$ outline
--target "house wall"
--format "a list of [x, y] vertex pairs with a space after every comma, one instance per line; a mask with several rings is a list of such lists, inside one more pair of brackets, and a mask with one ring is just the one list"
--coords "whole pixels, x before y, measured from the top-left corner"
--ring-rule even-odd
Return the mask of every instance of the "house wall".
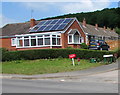
[[[36, 48], [31, 47], [33, 48], [17, 48], [18, 52], [20, 50], [27, 50], [40, 49], [50, 49], [51, 47], [34, 47]], [[53, 47], [51, 48], [62, 48], [60, 47]]]
[[64, 34], [61, 34], [62, 42], [62, 48], [72, 47], [75, 48], [80, 48], [80, 45], [68, 44], [68, 32], [72, 29], [78, 29], [82, 37], [84, 37], [84, 44], [86, 41], [86, 36], [80, 27], [77, 21], [75, 21], [67, 30]]
[[0, 40], [2, 44], [0, 44], [0, 48], [5, 48], [11, 51], [17, 50], [16, 49], [16, 47], [15, 46], [11, 46], [11, 38], [0, 38]]

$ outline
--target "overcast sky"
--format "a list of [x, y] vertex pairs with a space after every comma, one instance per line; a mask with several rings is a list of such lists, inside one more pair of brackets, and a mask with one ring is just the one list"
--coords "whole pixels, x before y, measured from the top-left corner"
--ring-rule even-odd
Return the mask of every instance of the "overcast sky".
[[[50, 17], [57, 16], [70, 13], [74, 13], [89, 12], [99, 10], [101, 10], [105, 8], [114, 8], [118, 7], [118, 2], [113, 2], [108, 0], [104, 0], [104, 3], [103, 0], [98, 0], [96, 3], [95, 0], [89, 0], [85, 1], [85, 0], [84, 1], [82, 0], [78, 2], [73, 2], [74, 0], [70, 2], [32, 2], [34, 1], [30, 2], [4, 2], [0, 3], [0, 7], [2, 7], [2, 10], [0, 10], [0, 22], [2, 18], [2, 23], [0, 23], [0, 27], [1, 27], [9, 23], [18, 23], [28, 21], [31, 19], [31, 10], [33, 10], [32, 13], [32, 18], [38, 19]], [[21, 1], [23, 0], [19, 0]]]

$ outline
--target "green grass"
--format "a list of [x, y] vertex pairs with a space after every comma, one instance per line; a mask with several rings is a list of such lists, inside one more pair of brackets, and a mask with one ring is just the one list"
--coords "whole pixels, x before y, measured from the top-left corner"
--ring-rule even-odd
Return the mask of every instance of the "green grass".
[[59, 58], [61, 59], [47, 59], [31, 60], [22, 60], [12, 61], [0, 63], [1, 65], [2, 63], [2, 73], [11, 74], [22, 74], [29, 75], [38, 74], [53, 73], [63, 72], [72, 71], [82, 70], [83, 69], [90, 68], [98, 66], [103, 65], [103, 63], [90, 63], [89, 60], [81, 60], [79, 65], [77, 65], [77, 60], [75, 60], [75, 62], [76, 66], [73, 66], [72, 63], [71, 59]]

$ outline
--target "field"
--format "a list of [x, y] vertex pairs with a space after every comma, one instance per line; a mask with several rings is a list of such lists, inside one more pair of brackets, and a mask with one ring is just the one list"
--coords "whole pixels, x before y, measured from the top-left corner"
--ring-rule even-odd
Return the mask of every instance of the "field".
[[71, 59], [59, 58], [57, 59], [46, 59], [30, 60], [23, 60], [11, 61], [0, 63], [1, 65], [2, 63], [2, 73], [7, 74], [22, 74], [29, 75], [38, 74], [53, 73], [64, 72], [71, 71], [75, 71], [85, 69], [94, 67], [99, 66], [105, 64], [103, 63], [90, 63], [90, 60], [85, 60], [83, 59], [81, 60], [79, 66], [77, 60], [75, 60], [75, 64], [77, 65], [73, 66], [72, 63]]

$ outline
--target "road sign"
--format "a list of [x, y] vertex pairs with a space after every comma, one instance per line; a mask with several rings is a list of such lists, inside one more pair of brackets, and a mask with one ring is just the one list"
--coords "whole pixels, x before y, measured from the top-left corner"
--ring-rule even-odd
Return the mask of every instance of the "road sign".
[[69, 58], [73, 60], [72, 61], [73, 66], [75, 66], [74, 59], [76, 56], [76, 54], [71, 54], [70, 53]]
[[76, 57], [76, 54], [70, 54], [69, 57], [71, 59]]

